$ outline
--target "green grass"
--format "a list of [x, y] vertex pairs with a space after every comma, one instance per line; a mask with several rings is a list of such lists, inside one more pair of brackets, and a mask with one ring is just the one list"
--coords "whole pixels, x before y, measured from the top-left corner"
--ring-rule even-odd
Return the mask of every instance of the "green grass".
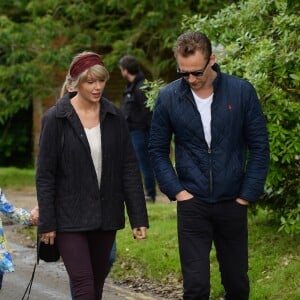
[[5, 188], [22, 189], [25, 187], [30, 187], [30, 188], [35, 186], [35, 170], [33, 169], [20, 169], [13, 167], [8, 167], [6, 168], [0, 168], [0, 187]]
[[[141, 278], [146, 280], [153, 281], [166, 286], [173, 285], [181, 285], [181, 276], [178, 252], [176, 220], [176, 203], [172, 202], [168, 204], [148, 204], [148, 210], [150, 225], [147, 239], [142, 241], [133, 240], [131, 229], [128, 223], [125, 229], [117, 232], [117, 260], [110, 274], [112, 278], [119, 280], [131, 277], [137, 281]], [[265, 211], [259, 210], [257, 215], [249, 215], [249, 275], [251, 283], [251, 300], [300, 300], [300, 281], [299, 277], [300, 263], [300, 236], [292, 237], [278, 231], [278, 225], [271, 221]], [[34, 186], [34, 170], [21, 170], [14, 168], [0, 168], [0, 187], [4, 187], [21, 189]], [[221, 299], [223, 293], [214, 249], [211, 254], [211, 300]], [[33, 228], [25, 234], [35, 240], [35, 232]]]
[[[291, 237], [277, 231], [277, 226], [268, 219], [267, 213], [263, 211], [259, 211], [258, 215], [249, 217], [249, 275], [251, 283], [251, 300], [259, 300], [263, 299], [274, 300], [293, 300], [300, 299], [299, 271], [300, 269], [300, 237]], [[149, 279], [168, 285], [169, 281], [181, 281], [181, 277], [178, 252], [176, 224], [176, 203], [169, 204], [152, 204], [148, 205], [148, 210], [150, 222], [150, 226], [147, 239], [142, 241], [137, 241], [132, 238], [131, 230], [128, 224], [126, 228], [118, 232], [117, 239], [117, 260], [110, 275], [115, 279], [130, 277]], [[220, 299], [223, 294], [218, 267], [214, 250], [211, 252], [211, 282], [212, 286], [211, 299]]]

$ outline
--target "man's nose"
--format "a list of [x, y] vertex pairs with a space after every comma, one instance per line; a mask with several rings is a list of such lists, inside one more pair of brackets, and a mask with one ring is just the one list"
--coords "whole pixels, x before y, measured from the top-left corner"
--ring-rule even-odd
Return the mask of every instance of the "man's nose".
[[197, 78], [197, 77], [191, 74], [190, 74], [185, 78], [189, 81], [187, 82], [194, 82]]

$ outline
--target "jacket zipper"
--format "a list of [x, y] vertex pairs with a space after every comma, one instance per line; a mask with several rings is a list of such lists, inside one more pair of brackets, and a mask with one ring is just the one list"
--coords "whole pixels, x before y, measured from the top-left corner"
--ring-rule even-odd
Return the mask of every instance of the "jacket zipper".
[[213, 182], [212, 167], [212, 158], [211, 154], [212, 152], [210, 147], [208, 147], [209, 160], [210, 164], [209, 175], [209, 181], [210, 191], [210, 195], [212, 195], [213, 191]]
[[[210, 167], [209, 170], [209, 181], [210, 197], [211, 197], [213, 193], [213, 182], [212, 165], [212, 159], [211, 152], [212, 154], [211, 146], [208, 145], [208, 151]], [[188, 98], [191, 103], [192, 103], [193, 107], [197, 110], [197, 108], [196, 104], [192, 99]], [[200, 118], [201, 120], [201, 115]], [[200, 116], [200, 113], [199, 114]]]

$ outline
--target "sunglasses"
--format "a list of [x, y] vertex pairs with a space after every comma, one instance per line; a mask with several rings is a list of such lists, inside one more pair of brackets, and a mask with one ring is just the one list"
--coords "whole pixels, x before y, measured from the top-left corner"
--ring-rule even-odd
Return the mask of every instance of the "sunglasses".
[[184, 71], [179, 71], [181, 70], [177, 69], [177, 73], [179, 76], [188, 78], [189, 76], [190, 75], [194, 75], [192, 76], [198, 77], [203, 76], [206, 69], [209, 63], [210, 59], [209, 59], [206, 64], [204, 68], [200, 70], [192, 71], [188, 72]]

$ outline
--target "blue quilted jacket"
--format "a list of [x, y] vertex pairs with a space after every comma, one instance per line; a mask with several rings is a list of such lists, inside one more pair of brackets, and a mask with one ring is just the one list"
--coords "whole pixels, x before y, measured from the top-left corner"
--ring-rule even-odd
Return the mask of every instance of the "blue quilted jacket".
[[[162, 88], [158, 96], [152, 120], [149, 148], [152, 163], [161, 191], [167, 195], [171, 200], [175, 200], [175, 195], [184, 189], [203, 201], [210, 203], [235, 199], [239, 197], [250, 202], [256, 202], [263, 190], [269, 163], [269, 145], [265, 119], [255, 90], [249, 82], [220, 72], [219, 68], [216, 63], [213, 67], [218, 74], [213, 83], [214, 89], [213, 103], [211, 109], [211, 131], [212, 139], [210, 148], [206, 143], [201, 118], [189, 86], [184, 79], [179, 79]], [[173, 133], [175, 142], [175, 167], [169, 158], [171, 140]]]

